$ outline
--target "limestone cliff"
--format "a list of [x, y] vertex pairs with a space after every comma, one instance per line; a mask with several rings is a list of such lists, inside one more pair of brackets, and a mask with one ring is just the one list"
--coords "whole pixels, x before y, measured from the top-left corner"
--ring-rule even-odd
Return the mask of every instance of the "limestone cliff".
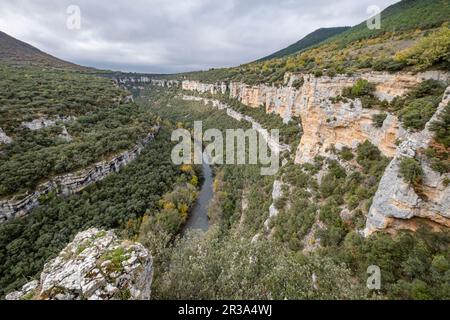
[[[333, 149], [354, 148], [368, 140], [379, 148], [384, 155], [394, 159], [386, 171], [368, 218], [366, 234], [396, 225], [396, 228], [411, 227], [406, 223], [389, 223], [393, 218], [408, 219], [415, 217], [424, 217], [442, 225], [450, 226], [449, 188], [443, 186], [443, 178], [431, 170], [424, 160], [422, 165], [425, 172], [424, 185], [425, 200], [412, 193], [412, 189], [402, 184], [402, 180], [398, 175], [398, 158], [409, 153], [415, 154], [419, 146], [410, 147], [418, 141], [422, 142], [422, 147], [427, 147], [432, 136], [427, 129], [423, 132], [415, 135], [402, 128], [400, 121], [395, 115], [387, 113], [387, 117], [380, 128], [373, 124], [373, 116], [382, 112], [374, 109], [365, 109], [359, 99], [351, 100], [335, 99], [342, 94], [343, 89], [354, 85], [358, 79], [365, 79], [375, 85], [375, 95], [381, 100], [391, 101], [396, 97], [404, 95], [412, 88], [423, 81], [429, 79], [448, 81], [450, 78], [448, 72], [430, 71], [417, 74], [402, 72], [392, 74], [384, 72], [371, 72], [355, 74], [351, 76], [319, 77], [309, 74], [286, 75], [284, 87], [276, 87], [263, 84], [256, 86], [251, 86], [241, 83], [230, 83], [206, 84], [196, 81], [184, 80], [181, 87], [186, 90], [215, 94], [219, 93], [228, 95], [251, 107], [265, 107], [266, 112], [279, 114], [285, 121], [290, 121], [294, 116], [302, 118], [303, 135], [295, 155], [295, 162], [299, 164], [310, 162], [318, 155], [328, 157], [333, 156], [329, 151]], [[447, 103], [443, 101], [441, 107]]]
[[150, 300], [153, 268], [153, 260], [150, 254], [141, 244], [119, 240], [113, 231], [106, 232], [94, 228], [77, 235], [73, 241], [54, 259], [46, 264], [39, 280], [28, 283], [19, 291], [11, 293], [6, 296], [6, 300], [146, 300]]
[[26, 215], [35, 207], [39, 205], [39, 198], [52, 192], [60, 193], [67, 195], [79, 192], [88, 186], [105, 178], [110, 174], [116, 172], [137, 158], [148, 143], [154, 139], [155, 135], [158, 131], [159, 127], [155, 126], [152, 131], [141, 141], [136, 144], [133, 148], [118, 155], [107, 161], [103, 161], [77, 172], [58, 176], [42, 184], [33, 192], [18, 199], [14, 197], [10, 199], [0, 201], [0, 223], [4, 222], [16, 217], [21, 217]]

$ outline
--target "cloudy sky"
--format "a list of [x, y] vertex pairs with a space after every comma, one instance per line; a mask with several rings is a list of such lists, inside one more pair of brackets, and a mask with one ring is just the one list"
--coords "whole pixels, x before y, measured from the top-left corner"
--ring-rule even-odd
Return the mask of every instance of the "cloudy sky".
[[[234, 66], [260, 58], [289, 45], [318, 28], [350, 25], [354, 25], [368, 18], [367, 8], [373, 4], [383, 9], [398, 0], [199, 0], [18, 0], [0, 0], [0, 30], [60, 58], [84, 65], [115, 70], [164, 73], [208, 69], [212, 67]], [[81, 29], [67, 28], [75, 16], [67, 13], [70, 5], [79, 6], [81, 14]]]

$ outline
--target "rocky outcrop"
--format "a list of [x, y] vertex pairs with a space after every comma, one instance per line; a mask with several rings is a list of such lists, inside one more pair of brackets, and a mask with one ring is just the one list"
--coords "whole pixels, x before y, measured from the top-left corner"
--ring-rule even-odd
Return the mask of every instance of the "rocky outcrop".
[[[415, 85], [426, 79], [449, 80], [449, 74], [437, 71], [431, 71], [417, 74], [407, 73], [392, 74], [385, 72], [374, 72], [360, 73], [349, 76], [340, 75], [332, 78], [328, 77], [316, 77], [310, 74], [287, 74], [285, 78], [285, 86], [278, 87], [262, 84], [255, 86], [250, 86], [243, 83], [232, 82], [228, 85], [225, 83], [207, 84], [196, 81], [186, 80], [182, 82], [182, 89], [192, 91], [215, 94], [228, 94], [232, 98], [238, 99], [244, 104], [254, 108], [263, 106], [268, 113], [275, 113], [281, 116], [286, 122], [295, 116], [300, 116], [313, 107], [319, 107], [323, 102], [341, 94], [343, 89], [352, 85], [359, 79], [366, 79], [376, 85], [376, 95], [382, 100], [391, 101], [394, 97], [402, 95]], [[299, 81], [301, 85], [296, 85]]]
[[151, 295], [151, 288], [153, 268], [153, 260], [150, 254], [141, 244], [128, 241], [119, 240], [113, 231], [101, 231], [97, 229], [91, 229], [77, 235], [73, 241], [54, 259], [46, 264], [39, 280], [28, 283], [19, 291], [11, 293], [6, 296], [6, 300], [149, 300]]
[[26, 215], [35, 207], [39, 205], [39, 198], [53, 192], [61, 193], [67, 195], [79, 192], [88, 186], [105, 178], [110, 174], [116, 172], [137, 158], [148, 143], [153, 140], [160, 127], [154, 127], [151, 133], [144, 139], [138, 143], [130, 150], [124, 152], [107, 161], [103, 161], [81, 171], [56, 177], [49, 181], [40, 185], [34, 192], [20, 199], [14, 198], [0, 201], [0, 223], [4, 222], [16, 217], [22, 217]]
[[7, 144], [12, 143], [12, 139], [8, 136], [7, 136], [5, 132], [0, 128], [0, 144]]
[[272, 138], [267, 129], [263, 128], [263, 126], [251, 117], [236, 111], [230, 106], [218, 100], [200, 97], [184, 95], [182, 100], [191, 101], [197, 101], [204, 102], [206, 105], [211, 104], [215, 108], [222, 110], [226, 110], [228, 115], [238, 121], [246, 121], [252, 124], [253, 129], [257, 131], [263, 138], [267, 143], [269, 148], [275, 153], [280, 154], [286, 151], [290, 151], [290, 146], [279, 142]]
[[[398, 229], [395, 219], [408, 220], [415, 218], [425, 218], [438, 224], [443, 226], [450, 227], [450, 186], [445, 186], [444, 181], [445, 178], [450, 178], [450, 174], [441, 175], [430, 168], [426, 158], [420, 156], [419, 151], [428, 147], [433, 139], [433, 133], [429, 130], [430, 124], [436, 120], [438, 116], [450, 102], [450, 87], [448, 87], [438, 110], [422, 132], [409, 134], [407, 138], [399, 147], [394, 158], [386, 170], [381, 180], [378, 191], [376, 194], [368, 216], [365, 234], [369, 235], [378, 230], [383, 230], [395, 225]], [[420, 160], [424, 175], [422, 184], [423, 189], [420, 196], [409, 183], [406, 183], [400, 174], [400, 164], [402, 159], [410, 157]], [[408, 228], [414, 228], [414, 224], [409, 224]]]
[[73, 121], [77, 120], [76, 119], [75, 117], [60, 117], [53, 119], [41, 118], [35, 119], [29, 122], [24, 122], [20, 125], [33, 131], [35, 131], [40, 130], [44, 128], [56, 126], [59, 123], [65, 123]]
[[[182, 82], [182, 89], [204, 93], [225, 94], [242, 102], [250, 107], [265, 107], [266, 112], [279, 114], [286, 122], [295, 117], [300, 117], [302, 124], [303, 134], [295, 156], [295, 163], [301, 164], [313, 161], [317, 155], [332, 157], [330, 150], [347, 147], [352, 149], [367, 140], [376, 145], [385, 156], [394, 158], [381, 182], [380, 189], [375, 198], [367, 222], [366, 234], [387, 228], [391, 225], [401, 226], [399, 219], [425, 218], [440, 225], [449, 226], [450, 200], [449, 188], [444, 186], [444, 177], [432, 171], [426, 161], [422, 158], [422, 166], [425, 173], [422, 192], [420, 196], [399, 177], [399, 160], [405, 156], [413, 157], [418, 153], [418, 149], [427, 147], [433, 137], [427, 128], [424, 132], [412, 134], [403, 129], [397, 117], [392, 114], [388, 114], [381, 128], [374, 126], [372, 118], [381, 111], [363, 108], [360, 100], [337, 99], [342, 93], [343, 89], [354, 85], [358, 79], [364, 79], [376, 85], [375, 95], [381, 100], [391, 101], [396, 97], [404, 95], [412, 88], [423, 81], [429, 79], [448, 81], [450, 77], [448, 72], [431, 71], [416, 74], [404, 72], [395, 73], [377, 72], [360, 73], [351, 76], [319, 77], [309, 74], [300, 74], [286, 75], [284, 87], [276, 87], [263, 84], [256, 86], [251, 86], [241, 83], [229, 83], [208, 84], [187, 80]], [[441, 111], [446, 100], [441, 104]]]
[[264, 224], [266, 231], [270, 231], [270, 222], [278, 216], [279, 212], [279, 211], [276, 206], [276, 202], [283, 197], [283, 185], [282, 181], [278, 180], [275, 180], [273, 185], [272, 194], [272, 198], [273, 202], [270, 207], [269, 210], [269, 217], [265, 222]]

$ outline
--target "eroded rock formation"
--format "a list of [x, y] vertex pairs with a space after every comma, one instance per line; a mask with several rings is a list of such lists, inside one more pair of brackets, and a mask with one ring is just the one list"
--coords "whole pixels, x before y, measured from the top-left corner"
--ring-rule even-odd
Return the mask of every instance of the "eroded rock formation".
[[39, 198], [52, 192], [58, 192], [67, 195], [79, 192], [88, 186], [105, 178], [110, 174], [118, 171], [135, 159], [140, 155], [146, 144], [153, 140], [160, 127], [154, 127], [151, 133], [144, 139], [138, 143], [132, 149], [122, 153], [108, 161], [103, 161], [81, 171], [56, 177], [49, 181], [40, 185], [34, 192], [20, 199], [15, 198], [0, 201], [0, 223], [4, 222], [13, 218], [25, 216], [35, 207], [39, 205]]
[[[230, 83], [206, 84], [196, 81], [182, 81], [182, 89], [203, 93], [226, 94], [251, 107], [265, 107], [267, 113], [276, 113], [288, 121], [298, 115], [302, 120], [303, 135], [295, 156], [295, 162], [301, 164], [313, 161], [316, 156], [332, 156], [330, 150], [346, 147], [353, 149], [367, 140], [377, 146], [384, 155], [394, 159], [386, 171], [368, 217], [366, 234], [392, 226], [411, 228], [411, 223], [402, 223], [415, 217], [427, 218], [441, 225], [450, 226], [450, 190], [442, 184], [446, 176], [440, 176], [429, 167], [425, 160], [421, 162], [425, 173], [422, 199], [417, 195], [411, 187], [405, 184], [398, 174], [399, 159], [405, 155], [414, 156], [419, 148], [427, 147], [431, 140], [432, 134], [426, 129], [423, 133], [412, 134], [403, 128], [395, 115], [387, 113], [386, 119], [380, 128], [373, 124], [373, 116], [382, 112], [363, 108], [360, 99], [343, 101], [335, 98], [342, 94], [343, 89], [354, 85], [358, 79], [365, 79], [376, 86], [375, 95], [381, 100], [392, 101], [395, 97], [404, 95], [412, 88], [428, 78], [447, 82], [450, 78], [447, 72], [432, 71], [416, 74], [403, 72], [392, 74], [384, 72], [372, 72], [356, 74], [352, 76], [318, 77], [308, 74], [287, 75], [284, 87], [277, 87], [265, 85], [251, 86], [240, 83]], [[441, 103], [441, 111], [446, 100]]]
[[[438, 116], [450, 102], [450, 87], [448, 87], [438, 110], [422, 132], [409, 134], [405, 141], [401, 144], [396, 152], [395, 157], [387, 168], [381, 180], [378, 191], [375, 196], [372, 206], [369, 212], [365, 234], [369, 235], [378, 230], [382, 230], [391, 227], [396, 227], [397, 223], [394, 219], [408, 220], [415, 218], [423, 218], [443, 226], [450, 227], [450, 186], [446, 186], [444, 182], [445, 178], [450, 178], [450, 174], [441, 175], [431, 169], [426, 158], [420, 156], [419, 152], [429, 146], [433, 139], [433, 133], [429, 130], [430, 124], [436, 120]], [[421, 194], [418, 194], [410, 184], [405, 182], [400, 173], [400, 164], [403, 158], [419, 158], [424, 173]], [[414, 223], [409, 223], [407, 227], [410, 229], [415, 229]]]
[[10, 293], [6, 296], [7, 300], [120, 300], [149, 300], [151, 295], [151, 288], [153, 268], [153, 260], [150, 254], [141, 244], [128, 241], [119, 240], [112, 230], [108, 232], [95, 229], [91, 229], [77, 235], [73, 241], [54, 259], [46, 264], [39, 280], [28, 283], [19, 291]]

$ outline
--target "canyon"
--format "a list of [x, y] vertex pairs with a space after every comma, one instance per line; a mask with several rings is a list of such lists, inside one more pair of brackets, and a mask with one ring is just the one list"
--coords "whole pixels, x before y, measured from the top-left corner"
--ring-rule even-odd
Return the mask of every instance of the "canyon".
[[143, 245], [130, 241], [120, 240], [113, 231], [105, 231], [93, 228], [76, 235], [73, 241], [66, 246], [57, 257], [47, 263], [42, 272], [39, 280], [35, 280], [24, 285], [19, 291], [11, 292], [6, 296], [6, 300], [149, 300], [151, 295], [151, 288], [153, 273], [153, 258]]
[[[416, 85], [425, 80], [432, 79], [447, 82], [450, 78], [447, 72], [429, 71], [417, 74], [406, 72], [392, 74], [385, 72], [371, 72], [355, 74], [351, 76], [340, 75], [332, 78], [327, 76], [317, 77], [311, 74], [288, 74], [285, 78], [285, 86], [279, 87], [264, 85], [251, 86], [241, 83], [221, 83], [211, 84], [188, 80], [182, 82], [182, 90], [203, 93], [228, 95], [251, 108], [264, 107], [267, 113], [277, 113], [286, 123], [299, 116], [303, 130], [303, 135], [294, 156], [296, 164], [312, 163], [317, 156], [333, 157], [331, 150], [341, 150], [345, 147], [353, 149], [367, 140], [379, 148], [383, 155], [393, 159], [391, 164], [387, 168], [369, 212], [364, 234], [369, 235], [379, 230], [396, 229], [416, 229], [413, 219], [424, 218], [441, 226], [450, 226], [450, 187], [443, 184], [449, 174], [440, 175], [432, 170], [425, 160], [420, 161], [425, 173], [424, 181], [426, 198], [421, 200], [411, 187], [403, 181], [398, 172], [399, 160], [406, 156], [414, 157], [420, 148], [425, 148], [431, 143], [432, 137], [428, 127], [449, 102], [449, 87], [447, 89], [440, 107], [423, 132], [413, 133], [403, 128], [397, 116], [389, 112], [380, 129], [373, 125], [373, 116], [384, 112], [374, 109], [364, 109], [359, 99], [337, 99], [345, 88], [353, 86], [359, 79], [364, 79], [375, 85], [375, 96], [381, 100], [391, 101], [396, 97], [401, 97]], [[215, 105], [220, 108], [226, 108], [220, 101], [214, 101]], [[271, 216], [277, 215], [272, 207]]]

